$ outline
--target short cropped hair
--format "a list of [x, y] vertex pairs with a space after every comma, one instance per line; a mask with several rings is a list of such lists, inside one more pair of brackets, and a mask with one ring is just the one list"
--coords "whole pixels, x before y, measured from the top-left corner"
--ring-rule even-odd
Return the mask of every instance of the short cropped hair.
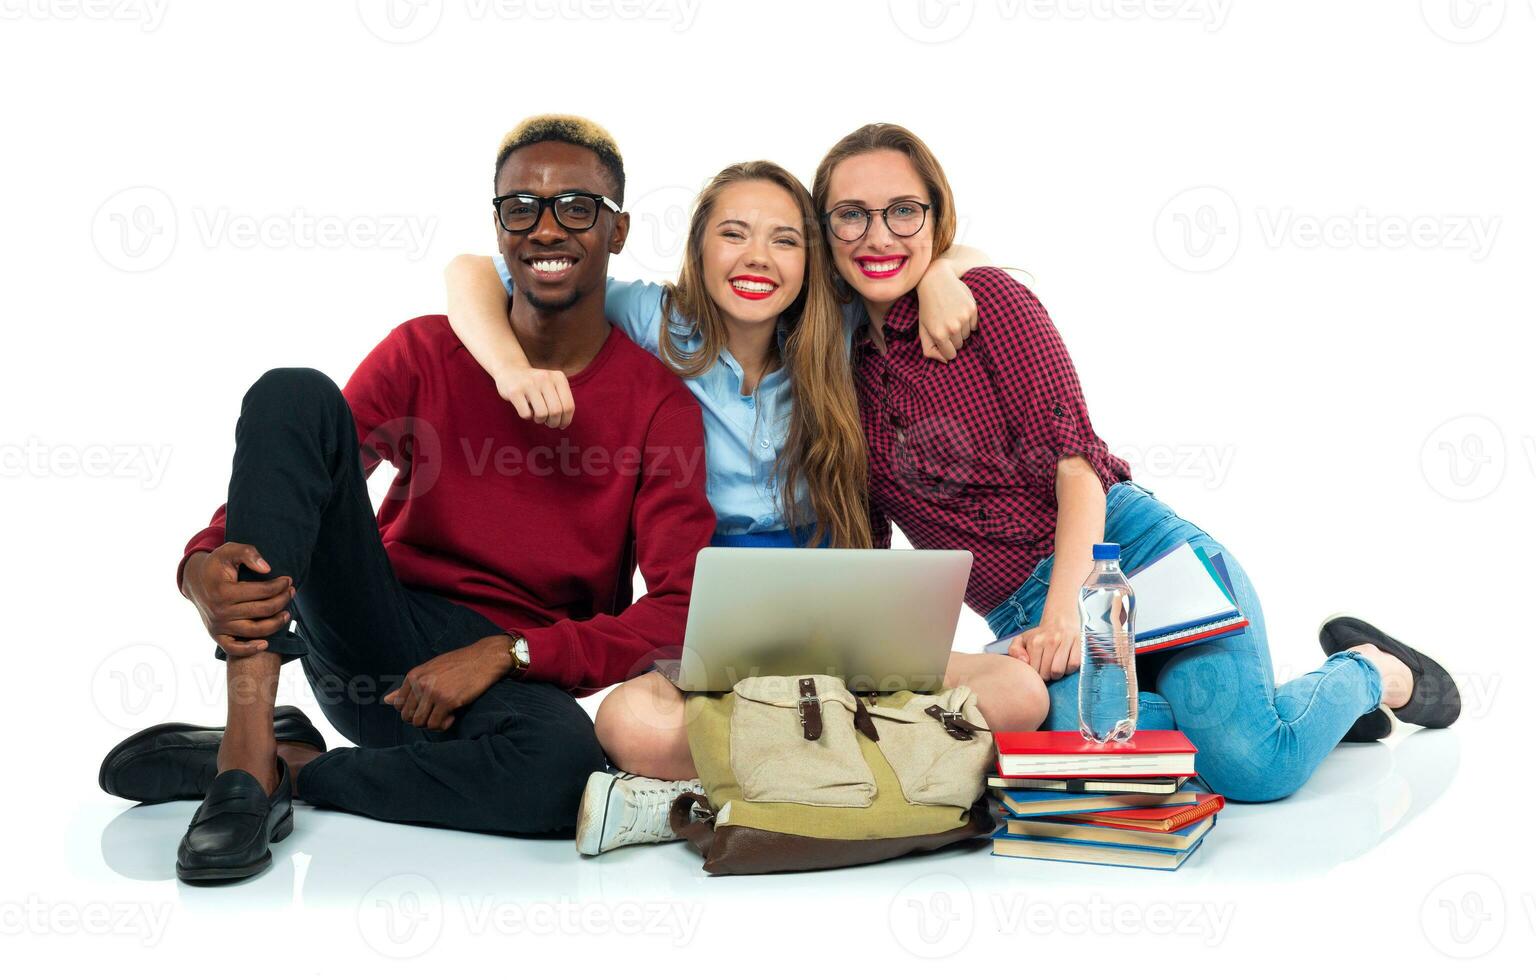
[[623, 204], [625, 181], [623, 161], [616, 142], [608, 131], [593, 121], [580, 116], [553, 114], [543, 114], [526, 118], [504, 136], [497, 155], [493, 180], [498, 179], [504, 162], [516, 150], [541, 142], [559, 142], [586, 148], [595, 153], [615, 184], [615, 200]]

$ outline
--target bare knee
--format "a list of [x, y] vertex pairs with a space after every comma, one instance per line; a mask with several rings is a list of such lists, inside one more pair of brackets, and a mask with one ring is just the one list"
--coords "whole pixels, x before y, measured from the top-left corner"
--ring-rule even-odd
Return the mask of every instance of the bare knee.
[[978, 708], [992, 731], [1033, 731], [1043, 723], [1049, 712], [1050, 700], [1045, 684], [1036, 671], [1025, 662], [1007, 655], [954, 653], [951, 658], [945, 684], [950, 686], [965, 685], [976, 694]]
[[691, 779], [696, 775], [687, 742], [685, 704], [682, 692], [654, 671], [629, 680], [609, 692], [599, 707], [595, 719], [597, 737], [611, 763], [625, 772], [665, 779]]

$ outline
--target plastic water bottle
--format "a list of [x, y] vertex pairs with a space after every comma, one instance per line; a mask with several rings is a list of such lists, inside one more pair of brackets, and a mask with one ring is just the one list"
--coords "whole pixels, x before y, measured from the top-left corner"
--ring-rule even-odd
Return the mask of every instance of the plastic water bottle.
[[1083, 738], [1100, 743], [1127, 740], [1134, 734], [1137, 721], [1138, 694], [1134, 658], [1134, 594], [1119, 565], [1119, 544], [1093, 545], [1094, 567], [1081, 588], [1079, 602], [1082, 637], [1079, 695], [1079, 728]]

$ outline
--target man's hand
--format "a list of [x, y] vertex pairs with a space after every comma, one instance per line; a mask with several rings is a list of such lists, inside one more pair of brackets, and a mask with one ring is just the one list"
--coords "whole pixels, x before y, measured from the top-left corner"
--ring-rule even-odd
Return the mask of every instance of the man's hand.
[[951, 361], [977, 326], [978, 318], [977, 304], [969, 287], [955, 275], [946, 260], [939, 259], [934, 262], [917, 286], [920, 343], [926, 357], [943, 362]]
[[385, 695], [384, 703], [396, 708], [404, 721], [416, 727], [434, 731], [445, 731], [455, 723], [458, 713], [511, 671], [513, 664], [509, 636], [497, 634], [467, 646], [441, 654], [410, 671], [399, 688]]
[[210, 552], [199, 552], [190, 557], [183, 568], [182, 591], [196, 607], [209, 634], [229, 657], [245, 656], [267, 650], [268, 643], [262, 639], [284, 628], [292, 617], [285, 609], [295, 593], [290, 576], [282, 576], [266, 581], [241, 582], [238, 575], [241, 564], [261, 573], [271, 572], [270, 567], [253, 545], [227, 542]]
[[528, 368], [498, 372], [495, 376], [498, 394], [515, 408], [522, 419], [531, 420], [554, 429], [563, 429], [569, 426], [574, 416], [574, 403], [567, 377], [562, 371]]
[[1009, 647], [1009, 655], [1028, 662], [1045, 681], [1053, 681], [1079, 669], [1081, 658], [1080, 618], [1076, 610], [1056, 610], [1046, 609], [1039, 624], [1015, 637]]

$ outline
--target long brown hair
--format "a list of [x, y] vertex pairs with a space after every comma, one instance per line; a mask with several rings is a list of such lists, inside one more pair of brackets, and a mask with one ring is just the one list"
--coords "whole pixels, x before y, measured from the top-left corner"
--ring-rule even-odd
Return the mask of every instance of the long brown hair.
[[831, 174], [838, 164], [852, 157], [879, 150], [894, 150], [906, 156], [925, 185], [932, 211], [933, 245], [932, 257], [936, 258], [948, 251], [955, 241], [957, 222], [953, 205], [954, 196], [946, 176], [935, 155], [921, 139], [905, 127], [888, 123], [874, 123], [864, 125], [841, 139], [829, 150], [818, 166], [814, 176], [812, 194], [816, 214], [821, 215], [827, 212]]
[[[712, 367], [728, 344], [725, 317], [704, 286], [703, 250], [713, 210], [724, 189], [739, 181], [765, 181], [785, 189], [801, 211], [807, 261], [802, 291], [780, 317], [786, 332], [782, 354], [793, 392], [787, 441], [774, 466], [780, 487], [780, 508], [787, 527], [793, 531], [815, 520], [818, 529], [806, 544], [816, 546], [825, 539], [838, 548], [868, 548], [872, 545], [867, 506], [868, 463], [850, 365], [843, 338], [842, 314], [833, 291], [831, 260], [810, 195], [802, 183], [785, 169], [765, 160], [730, 165], [714, 177], [699, 196], [691, 220], [683, 264], [676, 284], [668, 287], [663, 302], [660, 347], [664, 361], [682, 377], [696, 377]], [[670, 327], [684, 324], [702, 343], [693, 351], [682, 350]], [[808, 491], [809, 511], [802, 504], [798, 491], [803, 482]]]

